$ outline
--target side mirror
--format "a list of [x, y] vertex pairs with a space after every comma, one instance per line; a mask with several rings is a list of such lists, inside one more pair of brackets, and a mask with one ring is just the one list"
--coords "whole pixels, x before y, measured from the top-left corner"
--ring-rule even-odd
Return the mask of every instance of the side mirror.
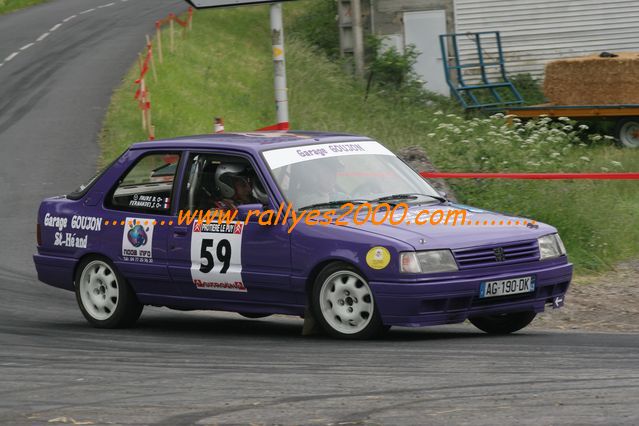
[[257, 221], [258, 217], [264, 211], [266, 207], [262, 204], [257, 203], [255, 204], [245, 204], [237, 206], [237, 219], [241, 221], [245, 221], [249, 214], [251, 219], [248, 221]]

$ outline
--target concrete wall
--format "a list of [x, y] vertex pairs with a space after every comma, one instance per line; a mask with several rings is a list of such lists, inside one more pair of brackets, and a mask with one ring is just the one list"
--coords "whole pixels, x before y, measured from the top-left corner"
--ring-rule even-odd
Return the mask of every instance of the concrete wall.
[[377, 35], [394, 35], [398, 34], [404, 36], [402, 17], [404, 12], [438, 10], [446, 10], [447, 24], [447, 32], [454, 32], [454, 5], [452, 0], [372, 0], [373, 7], [371, 12], [370, 21], [373, 32]]

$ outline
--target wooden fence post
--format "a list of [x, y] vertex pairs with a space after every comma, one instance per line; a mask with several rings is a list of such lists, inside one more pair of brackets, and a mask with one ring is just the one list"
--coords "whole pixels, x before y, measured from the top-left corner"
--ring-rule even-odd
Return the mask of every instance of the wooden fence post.
[[174, 20], [175, 16], [172, 12], [169, 16], [170, 26], [170, 49], [171, 53], [174, 53]]
[[147, 52], [150, 56], [150, 63], [154, 79], [154, 82], [157, 82], [157, 74], [154, 61], [153, 49], [149, 35], [146, 35], [147, 48]]
[[157, 21], [156, 24], [156, 38], [158, 50], [158, 55], [160, 64], [164, 63], [163, 62], [162, 41], [161, 30], [161, 26], [159, 21]]
[[144, 110], [146, 114], [147, 130], [148, 128], [149, 135], [151, 135], [153, 126], [152, 123], [152, 119], [150, 105], [150, 92], [146, 92], [145, 94], [144, 105]]
[[146, 95], [146, 91], [145, 80], [141, 78], [140, 87], [140, 95], [139, 102], [141, 106], [142, 130], [146, 130], [147, 126], [145, 102]]

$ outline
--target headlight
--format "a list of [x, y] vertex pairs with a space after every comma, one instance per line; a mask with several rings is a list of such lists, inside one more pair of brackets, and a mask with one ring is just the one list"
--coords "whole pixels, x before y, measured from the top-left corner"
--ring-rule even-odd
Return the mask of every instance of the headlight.
[[459, 270], [452, 254], [449, 250], [435, 250], [433, 251], [406, 252], [400, 253], [400, 271], [403, 273], [431, 273], [455, 271]]
[[566, 251], [562, 241], [558, 234], [555, 233], [541, 237], [538, 240], [539, 247], [540, 251], [540, 260], [544, 260], [556, 258], [565, 255]]

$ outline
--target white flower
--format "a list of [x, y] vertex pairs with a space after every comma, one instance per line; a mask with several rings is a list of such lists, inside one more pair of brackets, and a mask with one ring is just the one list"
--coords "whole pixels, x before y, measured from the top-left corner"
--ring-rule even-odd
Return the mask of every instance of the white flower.
[[610, 170], [606, 167], [601, 167], [601, 169], [603, 172], [607, 172]]
[[590, 159], [590, 158], [583, 156], [579, 158], [581, 159], [580, 160], [588, 162], [592, 161]]
[[550, 154], [551, 158], [556, 158], [562, 155], [558, 152], [554, 152]]
[[427, 136], [430, 138], [432, 138], [436, 136], [436, 134], [434, 133], [429, 133]]
[[433, 113], [435, 115], [442, 115], [444, 114], [443, 111], [440, 110]]
[[613, 161], [615, 160], [611, 161], [611, 164], [616, 167], [622, 167], [622, 163], [617, 161]]
[[560, 117], [556, 120], [564, 122], [569, 122], [570, 120], [570, 118], [566, 117]]
[[582, 125], [579, 125], [579, 129], [582, 130], [588, 130], [589, 128], [590, 127], [584, 124], [580, 124]]

